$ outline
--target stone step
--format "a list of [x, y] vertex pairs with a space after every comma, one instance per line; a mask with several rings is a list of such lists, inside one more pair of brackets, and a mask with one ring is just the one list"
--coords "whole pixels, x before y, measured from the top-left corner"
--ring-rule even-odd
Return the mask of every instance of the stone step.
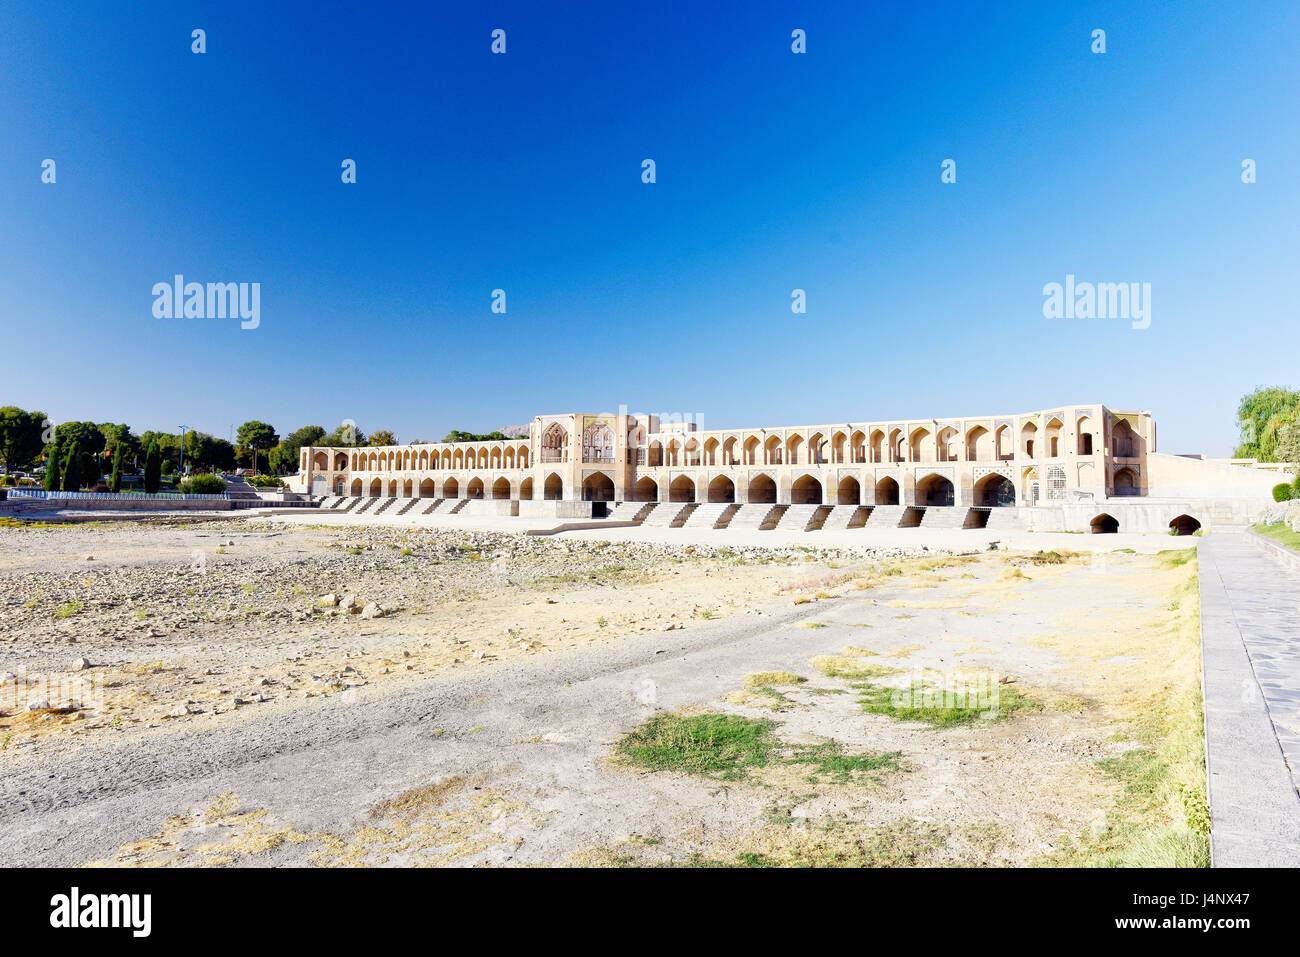
[[421, 499], [417, 498], [410, 498], [397, 511], [397, 515], [403, 515], [412, 510], [415, 506], [421, 502]]
[[471, 499], [466, 498], [457, 500], [455, 505], [450, 508], [449, 514], [455, 514], [459, 512], [463, 509], [470, 503]]
[[872, 508], [853, 505], [837, 505], [832, 508], [830, 513], [823, 523], [822, 528], [828, 530], [843, 530], [861, 528], [865, 525]]
[[762, 530], [766, 524], [766, 528], [772, 528], [779, 515], [773, 516], [773, 510], [781, 507], [768, 503], [753, 503], [741, 505], [731, 519], [727, 527], [732, 529]]
[[868, 528], [900, 527], [907, 512], [907, 507], [899, 505], [879, 505], [872, 508], [867, 523]]
[[958, 529], [963, 528], [969, 509], [965, 507], [953, 506], [927, 506], [921, 524], [924, 528], [937, 528]]
[[399, 499], [394, 497], [389, 497], [381, 500], [381, 504], [376, 508], [371, 513], [377, 515], [385, 511], [399, 501]]
[[732, 503], [704, 503], [699, 505], [684, 523], [685, 527], [723, 528], [729, 522], [737, 507]]
[[367, 497], [362, 502], [360, 506], [354, 514], [361, 514], [370, 510], [380, 499], [373, 497]]
[[830, 507], [814, 504], [789, 505], [776, 527], [784, 530], [812, 531], [820, 529], [830, 511]]
[[642, 524], [646, 527], [680, 527], [680, 518], [683, 522], [687, 516], [682, 515], [691, 505], [687, 503], [658, 503], [657, 507], [645, 518]]
[[1022, 509], [1017, 507], [995, 507], [990, 509], [987, 523], [985, 528], [993, 530], [1005, 530], [1010, 531], [1027, 530], [1027, 517]]
[[617, 504], [609, 511], [607, 518], [613, 521], [641, 524], [655, 507], [657, 503], [649, 502], [626, 501]]
[[440, 498], [436, 498], [431, 500], [423, 500], [429, 503], [419, 511], [418, 514], [425, 515], [430, 514], [439, 508], [439, 507], [445, 500]]

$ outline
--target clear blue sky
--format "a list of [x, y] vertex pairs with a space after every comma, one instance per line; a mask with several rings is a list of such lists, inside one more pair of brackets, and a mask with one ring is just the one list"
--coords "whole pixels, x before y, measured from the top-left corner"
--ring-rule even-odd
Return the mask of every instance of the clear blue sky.
[[[1155, 412], [1163, 451], [1230, 452], [1237, 398], [1257, 384], [1299, 384], [1296, 283], [1300, 276], [1300, 9], [1296, 3], [889, 4], [845, 3], [205, 3], [4, 0], [0, 23], [0, 400], [66, 419], [127, 421], [138, 431], [193, 426], [221, 436], [251, 417], [287, 430], [351, 418], [365, 431], [390, 427], [404, 440], [440, 438], [450, 427], [482, 432], [547, 412], [615, 410], [700, 414], [706, 427], [982, 414], [1097, 401]], [[1122, 320], [1044, 320], [1041, 287], [1069, 273], [1086, 280], [1151, 282], [1152, 326], [1139, 332]], [[233, 321], [153, 318], [151, 286], [180, 272], [190, 280], [261, 282], [261, 328], [245, 332]], [[807, 315], [790, 313], [791, 289], [807, 290]], [[358, 184], [340, 183], [342, 159], [358, 161]], [[808, 54], [789, 52], [793, 28], [807, 30]], [[495, 27], [507, 30], [507, 55], [488, 52]], [[956, 159], [958, 183], [940, 184], [940, 162]], [[193, 28], [207, 30], [207, 54], [189, 52]], [[506, 289], [508, 314], [490, 312], [491, 290]], [[57, 184], [40, 183], [42, 159], [57, 160]], [[1257, 161], [1258, 183], [1241, 184], [1242, 159]], [[1092, 29], [1106, 29], [1107, 53], [1089, 51]], [[658, 183], [640, 182], [645, 157], [657, 160]]]

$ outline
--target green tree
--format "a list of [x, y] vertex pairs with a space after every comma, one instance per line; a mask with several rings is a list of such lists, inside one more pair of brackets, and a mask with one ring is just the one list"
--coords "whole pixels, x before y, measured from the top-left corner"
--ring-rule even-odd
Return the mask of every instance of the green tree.
[[125, 448], [124, 459], [131, 458], [138, 454], [140, 449], [140, 439], [132, 433], [130, 428], [127, 424], [99, 423], [97, 427], [105, 439], [105, 450], [111, 454], [115, 454], [117, 448], [121, 446]]
[[366, 446], [368, 439], [364, 432], [352, 425], [342, 424], [332, 432], [313, 443], [322, 447], [353, 447]]
[[211, 453], [211, 467], [217, 470], [230, 471], [235, 468], [236, 458], [236, 451], [234, 446], [224, 439], [214, 438], [212, 442]]
[[26, 468], [40, 453], [45, 440], [44, 433], [46, 417], [43, 412], [28, 412], [14, 406], [0, 407], [0, 458], [8, 471]]
[[1275, 451], [1277, 461], [1295, 464], [1300, 464], [1300, 422], [1292, 422], [1281, 427], [1278, 431], [1278, 439]]
[[1300, 409], [1300, 392], [1280, 387], [1260, 387], [1243, 397], [1238, 407], [1238, 421], [1242, 434], [1242, 441], [1234, 455], [1240, 458], [1256, 458], [1262, 461], [1275, 461], [1276, 446], [1281, 426], [1295, 420], [1295, 412]]
[[257, 453], [269, 449], [279, 441], [279, 437], [272, 426], [258, 420], [250, 420], [239, 427], [236, 434], [236, 442], [239, 447], [250, 450], [252, 454], [253, 470], [257, 468]]
[[122, 467], [126, 449], [124, 443], [119, 443], [115, 448], [112, 461], [112, 468], [110, 480], [110, 490], [115, 493], [120, 493], [121, 489], [121, 477]]
[[104, 460], [102, 456], [86, 452], [80, 452], [80, 475], [83, 486], [91, 488], [102, 481]]
[[143, 478], [144, 489], [147, 494], [156, 494], [159, 490], [161, 478], [161, 451], [156, 441], [150, 444], [146, 454]]
[[398, 444], [395, 434], [389, 430], [380, 430], [370, 434], [368, 445], [372, 447], [390, 446]]
[[46, 491], [56, 491], [61, 489], [61, 478], [59, 464], [59, 453], [56, 446], [50, 445], [47, 450], [47, 461], [44, 486]]
[[268, 457], [270, 469], [274, 474], [284, 474], [296, 469], [301, 447], [319, 445], [326, 434], [322, 426], [310, 425], [301, 428], [286, 436], [270, 450]]
[[79, 491], [81, 487], [81, 476], [82, 458], [80, 449], [76, 442], [73, 442], [64, 461], [62, 475], [62, 490], [69, 492]]
[[450, 442], [472, 442], [505, 440], [507, 437], [501, 431], [496, 431], [485, 434], [476, 434], [452, 429], [442, 441], [445, 443]]
[[59, 424], [55, 429], [55, 442], [64, 454], [75, 444], [81, 451], [97, 454], [106, 448], [106, 438], [95, 423], [80, 421], [71, 421]]

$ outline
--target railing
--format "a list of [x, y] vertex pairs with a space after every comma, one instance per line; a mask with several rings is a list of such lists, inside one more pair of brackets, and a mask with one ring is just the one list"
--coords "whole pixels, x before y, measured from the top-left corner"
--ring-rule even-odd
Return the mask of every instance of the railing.
[[68, 492], [12, 488], [7, 490], [10, 497], [24, 497], [40, 499], [116, 500], [222, 500], [230, 498], [227, 493], [158, 493], [148, 494], [126, 493]]
[[540, 462], [560, 462], [567, 461], [567, 450], [553, 450], [543, 449], [539, 454], [538, 458]]

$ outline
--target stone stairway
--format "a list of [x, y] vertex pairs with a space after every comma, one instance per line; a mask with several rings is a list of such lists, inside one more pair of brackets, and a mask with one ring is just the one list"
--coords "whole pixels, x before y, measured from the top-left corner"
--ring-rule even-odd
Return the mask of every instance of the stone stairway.
[[826, 506], [812, 504], [790, 505], [776, 526], [783, 530], [791, 530], [812, 531], [820, 529], [831, 509]]
[[1028, 528], [1027, 520], [1020, 508], [996, 507], [990, 509], [986, 529], [1007, 531], [1016, 530], [1022, 531]]
[[377, 515], [387, 510], [400, 500], [397, 498], [390, 497], [382, 500], [378, 508], [373, 511], [373, 514]]
[[768, 528], [774, 527], [774, 520], [780, 516], [773, 517], [771, 514], [778, 506], [766, 503], [742, 504], [729, 522], [728, 529], [760, 530], [769, 518], [773, 518], [772, 523], [767, 525]]
[[866, 524], [867, 528], [899, 527], [907, 507], [895, 505], [879, 505], [872, 508]]
[[843, 530], [861, 528], [865, 525], [872, 508], [852, 505], [839, 505], [833, 507], [821, 527], [826, 530]]
[[932, 506], [926, 508], [921, 524], [925, 528], [958, 529], [963, 527], [969, 508], [962, 506]]
[[459, 499], [453, 507], [449, 510], [448, 514], [455, 514], [459, 512], [467, 506], [472, 499], [464, 498], [466, 499]]
[[228, 476], [223, 476], [226, 496], [231, 500], [233, 508], [238, 509], [255, 508], [260, 507], [264, 504], [255, 491], [243, 478]]
[[400, 516], [405, 514], [413, 509], [416, 505], [420, 503], [422, 499], [416, 498], [411, 498], [404, 503], [397, 511], [396, 514]]
[[638, 525], [642, 524], [646, 518], [656, 507], [656, 503], [650, 502], [624, 502], [616, 504], [606, 517], [610, 520], [620, 522], [632, 522]]
[[430, 503], [418, 511], [418, 514], [423, 515], [427, 515], [433, 513], [446, 500], [441, 498], [436, 498], [428, 502]]
[[660, 503], [646, 518], [642, 523], [644, 527], [680, 527], [694, 510], [697, 506], [692, 504], [676, 502], [678, 503]]
[[707, 503], [700, 505], [694, 510], [683, 524], [688, 527], [725, 528], [739, 507], [731, 503]]
[[367, 497], [362, 502], [360, 506], [354, 513], [358, 515], [368, 511], [380, 500], [375, 497]]
[[359, 497], [352, 497], [347, 500], [347, 505], [343, 510], [345, 513], [354, 511], [363, 501], [363, 499]]

